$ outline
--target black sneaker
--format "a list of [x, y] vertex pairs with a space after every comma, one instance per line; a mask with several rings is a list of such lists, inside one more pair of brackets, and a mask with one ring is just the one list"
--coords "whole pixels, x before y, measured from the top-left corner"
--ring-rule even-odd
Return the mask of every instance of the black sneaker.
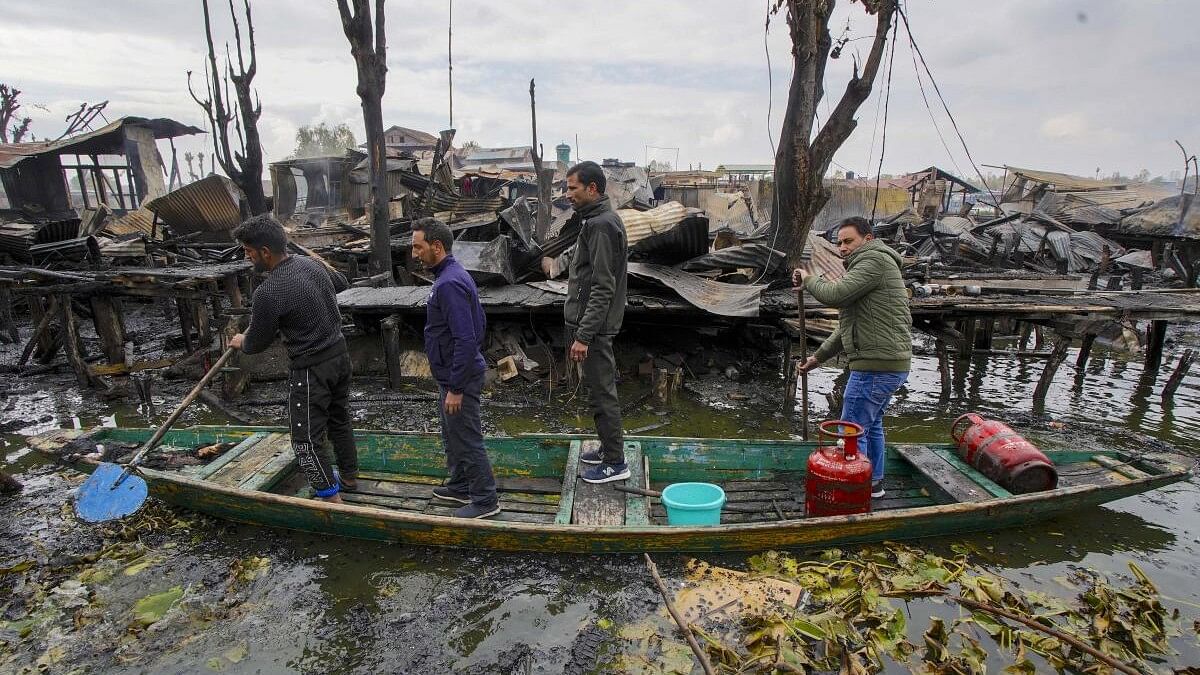
[[479, 519], [491, 517], [501, 512], [501, 507], [497, 504], [490, 507], [483, 507], [469, 502], [467, 505], [460, 507], [453, 512], [453, 516], [458, 518]]
[[872, 488], [871, 497], [876, 499], [881, 498], [886, 494], [881, 481], [872, 483]]
[[446, 501], [455, 502], [461, 504], [470, 504], [471, 501], [467, 493], [456, 491], [444, 486], [439, 486], [432, 489], [433, 497], [439, 499]]
[[358, 482], [356, 476], [351, 476], [345, 475], [343, 476], [339, 476], [339, 481], [343, 490], [355, 492], [358, 490]]
[[580, 477], [586, 482], [596, 484], [618, 481], [627, 479], [631, 476], [627, 463], [620, 464], [601, 464], [588, 469], [582, 473]]
[[580, 456], [579, 461], [588, 464], [602, 464], [602, 457], [601, 450], [597, 448], [598, 449], [591, 449], [583, 452]]

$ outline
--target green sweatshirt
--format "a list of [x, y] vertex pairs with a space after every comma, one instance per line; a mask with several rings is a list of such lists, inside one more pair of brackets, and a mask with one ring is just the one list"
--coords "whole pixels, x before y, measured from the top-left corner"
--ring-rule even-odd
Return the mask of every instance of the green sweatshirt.
[[847, 273], [834, 283], [811, 275], [806, 279], [804, 287], [819, 303], [839, 309], [839, 327], [826, 339], [814, 355], [820, 363], [844, 352], [848, 355], [850, 371], [904, 372], [909, 370], [912, 355], [911, 320], [909, 302], [901, 274], [901, 258], [894, 250], [878, 240], [871, 240], [850, 254], [846, 261]]

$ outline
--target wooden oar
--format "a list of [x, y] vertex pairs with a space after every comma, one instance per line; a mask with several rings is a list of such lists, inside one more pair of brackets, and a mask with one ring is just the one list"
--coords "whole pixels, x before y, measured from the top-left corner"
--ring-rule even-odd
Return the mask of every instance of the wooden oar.
[[[614, 485], [613, 488], [620, 492], [662, 499], [662, 492], [630, 486], [618, 485]], [[737, 507], [726, 504], [722, 506], [722, 511], [731, 513], [754, 514], [759, 514], [763, 513], [762, 511]]]
[[123, 517], [134, 513], [144, 502], [149, 491], [143, 479], [132, 474], [148, 453], [156, 447], [166, 433], [233, 354], [233, 348], [228, 348], [147, 442], [140, 449], [124, 469], [117, 464], [106, 462], [100, 464], [77, 492], [75, 507], [78, 516], [87, 522], [102, 522]]
[[[799, 316], [799, 326], [801, 346], [801, 363], [803, 368], [808, 359], [808, 351], [806, 321], [806, 305], [803, 286], [797, 289]], [[808, 369], [802, 369], [801, 377], [802, 409], [801, 413], [802, 429], [802, 440], [809, 441], [809, 423], [808, 416], [809, 410], [808, 387]]]

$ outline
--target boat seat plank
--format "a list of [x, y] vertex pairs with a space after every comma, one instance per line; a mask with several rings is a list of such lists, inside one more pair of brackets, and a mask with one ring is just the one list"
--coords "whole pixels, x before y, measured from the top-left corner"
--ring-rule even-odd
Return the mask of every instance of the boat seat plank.
[[572, 519], [576, 486], [580, 464], [579, 459], [583, 445], [582, 441], [572, 440], [570, 445], [564, 471], [564, 476], [561, 487], [559, 510], [554, 521], [555, 524], [562, 525], [569, 524]]
[[252, 434], [211, 462], [202, 466], [185, 468], [185, 471], [193, 477], [203, 480], [208, 478], [231, 462], [238, 458], [244, 453], [271, 434], [267, 432], [257, 432]]
[[[498, 490], [545, 495], [551, 495], [557, 498], [562, 488], [562, 480], [555, 478], [547, 478], [508, 476], [496, 476]], [[360, 471], [359, 478], [363, 478], [382, 482], [421, 485], [426, 492], [433, 487], [441, 485], [444, 480], [442, 476], [433, 476], [414, 474], [367, 471]]]
[[294, 470], [297, 465], [294, 453], [289, 449], [279, 453], [257, 471], [241, 481], [238, 486], [242, 489], [256, 491], [268, 491], [283, 478]]
[[927, 480], [932, 492], [951, 502], [975, 502], [990, 499], [991, 495], [981, 486], [969, 478], [927, 446], [917, 445], [896, 445], [895, 450], [913, 466], [915, 470]]
[[1135, 480], [1150, 478], [1150, 474], [1127, 463], [1099, 454], [1091, 456], [1092, 461], [1128, 479]]
[[[571, 522], [578, 525], [597, 526], [620, 526], [625, 524], [627, 494], [613, 489], [616, 483], [591, 484], [579, 479], [577, 475]], [[624, 450], [627, 463], [640, 465], [642, 460], [640, 442], [626, 442]], [[587, 440], [582, 443], [581, 451], [599, 449], [599, 440]], [[626, 485], [639, 485], [633, 481], [631, 467], [631, 479], [619, 482]], [[578, 463], [577, 474], [582, 472], [588, 465]]]
[[973, 467], [968, 464], [953, 450], [942, 447], [940, 448], [932, 448], [933, 452], [973, 481], [979, 485], [993, 497], [1008, 498], [1013, 496], [1011, 492], [996, 483]]
[[285, 452], [291, 454], [291, 442], [290, 435], [285, 433], [272, 433], [266, 438], [259, 442], [210, 476], [208, 480], [215, 483], [231, 487], [237, 486], [244, 480], [258, 471], [278, 455]]
[[[626, 442], [626, 460], [631, 472], [627, 485], [638, 487], [646, 487], [648, 483], [647, 469], [648, 465], [642, 453], [640, 442]], [[648, 506], [648, 499], [640, 496], [626, 495], [624, 524], [628, 526], [646, 526], [650, 525]], [[631, 452], [631, 448], [636, 448], [635, 452]]]

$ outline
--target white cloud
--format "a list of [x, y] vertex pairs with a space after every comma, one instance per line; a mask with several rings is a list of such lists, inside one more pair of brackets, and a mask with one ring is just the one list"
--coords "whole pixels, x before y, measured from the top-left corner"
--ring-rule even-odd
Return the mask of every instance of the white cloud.
[[1086, 118], [1082, 113], [1073, 112], [1057, 115], [1047, 119], [1040, 125], [1040, 132], [1042, 136], [1052, 140], [1075, 139], [1087, 136], [1089, 126]]

